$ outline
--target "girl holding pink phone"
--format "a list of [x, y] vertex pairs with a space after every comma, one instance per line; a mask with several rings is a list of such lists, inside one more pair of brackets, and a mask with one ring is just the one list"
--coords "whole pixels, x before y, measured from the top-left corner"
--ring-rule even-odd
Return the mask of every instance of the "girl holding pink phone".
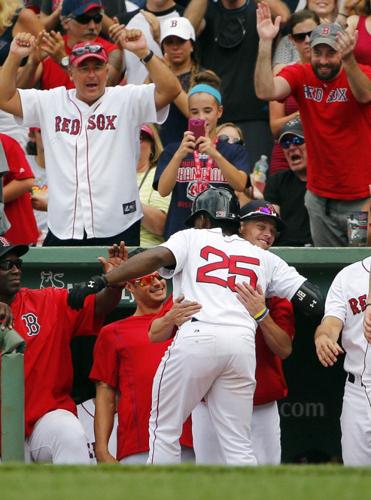
[[246, 149], [239, 144], [232, 144], [218, 140], [216, 133], [217, 122], [221, 118], [223, 111], [219, 77], [211, 71], [204, 71], [195, 76], [195, 84], [188, 92], [189, 122], [188, 128], [181, 142], [167, 145], [159, 159], [155, 175], [153, 186], [163, 196], [172, 195], [165, 228], [165, 238], [176, 232], [185, 228], [184, 221], [190, 215], [192, 203], [196, 195], [212, 185], [216, 187], [227, 187], [237, 191], [242, 191], [250, 185], [249, 176], [251, 170]]

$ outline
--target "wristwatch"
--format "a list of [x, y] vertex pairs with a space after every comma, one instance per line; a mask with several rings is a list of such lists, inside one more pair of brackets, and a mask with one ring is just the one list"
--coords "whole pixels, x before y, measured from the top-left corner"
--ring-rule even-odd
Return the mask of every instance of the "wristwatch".
[[149, 50], [149, 53], [144, 57], [139, 60], [144, 64], [148, 63], [151, 60], [154, 55], [153, 51], [151, 50]]
[[60, 61], [60, 65], [63, 69], [67, 69], [69, 65], [69, 56], [64, 56]]

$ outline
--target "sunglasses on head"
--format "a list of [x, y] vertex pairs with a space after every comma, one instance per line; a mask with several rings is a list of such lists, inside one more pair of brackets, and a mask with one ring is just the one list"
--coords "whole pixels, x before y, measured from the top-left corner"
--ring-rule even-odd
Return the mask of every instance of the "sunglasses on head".
[[83, 24], [89, 24], [93, 19], [94, 23], [98, 24], [102, 22], [103, 16], [101, 13], [99, 13], [94, 15], [82, 14], [71, 18], [78, 22], [76, 23]]
[[95, 54], [101, 52], [104, 48], [100, 45], [88, 45], [80, 47], [79, 47], [72, 49], [72, 54], [75, 56], [80, 56], [84, 54], [90, 53]]
[[305, 141], [304, 138], [300, 137], [295, 135], [289, 138], [284, 139], [280, 141], [280, 144], [283, 149], [287, 149], [291, 146], [290, 145], [300, 146], [303, 145]]
[[159, 274], [160, 273], [154, 272], [156, 273], [149, 274], [142, 277], [131, 280], [129, 280], [130, 282], [131, 283], [137, 286], [143, 287], [145, 286], [152, 285], [155, 279], [160, 280], [161, 278]]
[[1, 261], [0, 262], [0, 269], [4, 271], [8, 271], [12, 269], [15, 265], [18, 270], [22, 269], [23, 262], [22, 259], [19, 258], [14, 260], [8, 259]]
[[292, 34], [292, 38], [297, 42], [301, 42], [305, 41], [305, 40], [308, 35], [309, 38], [312, 32], [313, 31], [307, 31], [309, 32], [305, 32]]
[[243, 145], [244, 144], [242, 139], [231, 137], [225, 134], [222, 134], [218, 136], [218, 140], [222, 143], [226, 143]]

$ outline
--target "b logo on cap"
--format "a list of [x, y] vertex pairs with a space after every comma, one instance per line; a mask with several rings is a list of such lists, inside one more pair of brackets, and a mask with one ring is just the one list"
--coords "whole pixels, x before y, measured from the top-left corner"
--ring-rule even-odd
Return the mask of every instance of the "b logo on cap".
[[0, 236], [0, 241], [4, 247], [11, 246], [8, 240], [3, 237]]
[[321, 35], [328, 35], [330, 32], [330, 28], [328, 26], [324, 26], [321, 31]]
[[171, 27], [175, 27], [173, 28], [177, 27], [177, 23], [178, 24], [176, 19], [173, 19], [171, 22]]

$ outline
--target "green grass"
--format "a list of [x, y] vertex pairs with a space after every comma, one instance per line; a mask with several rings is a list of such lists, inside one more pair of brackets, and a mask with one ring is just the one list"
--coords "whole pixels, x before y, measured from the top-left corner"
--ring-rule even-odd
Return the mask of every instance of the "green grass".
[[363, 468], [346, 468], [339, 466], [292, 466], [245, 468], [205, 467], [184, 465], [177, 467], [113, 466], [84, 467], [76, 466], [21, 465], [4, 464], [0, 466], [0, 500], [75, 500], [148, 500], [232, 500], [236, 499], [251, 500], [259, 499], [300, 500], [314, 499], [333, 500], [349, 499], [350, 500], [367, 499], [371, 497], [371, 469]]

